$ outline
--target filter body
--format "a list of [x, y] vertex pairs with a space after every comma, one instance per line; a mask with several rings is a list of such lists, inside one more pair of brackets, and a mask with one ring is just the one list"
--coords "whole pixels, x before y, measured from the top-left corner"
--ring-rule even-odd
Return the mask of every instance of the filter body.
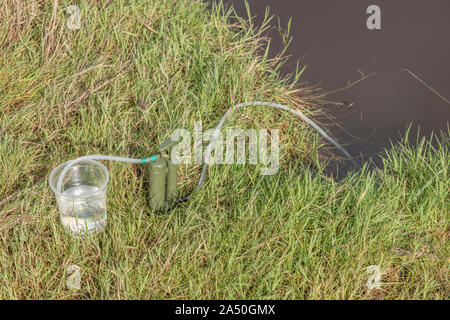
[[170, 204], [174, 201], [176, 197], [177, 177], [178, 164], [170, 160], [169, 159], [168, 164], [167, 182], [166, 189], [166, 199]]
[[157, 160], [150, 162], [149, 169], [149, 190], [150, 206], [152, 210], [158, 211], [163, 210], [165, 206], [166, 190], [167, 161], [164, 158], [160, 157]]

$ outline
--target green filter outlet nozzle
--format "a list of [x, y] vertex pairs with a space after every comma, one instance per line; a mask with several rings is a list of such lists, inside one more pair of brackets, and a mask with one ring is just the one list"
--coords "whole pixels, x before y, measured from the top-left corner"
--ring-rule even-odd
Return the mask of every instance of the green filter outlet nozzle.
[[180, 137], [178, 136], [174, 136], [167, 139], [160, 145], [159, 150], [161, 152], [168, 150], [170, 156], [172, 149], [179, 141]]

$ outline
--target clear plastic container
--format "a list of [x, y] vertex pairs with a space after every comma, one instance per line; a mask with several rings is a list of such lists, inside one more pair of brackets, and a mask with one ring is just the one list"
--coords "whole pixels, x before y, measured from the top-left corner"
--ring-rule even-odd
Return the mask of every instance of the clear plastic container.
[[49, 179], [49, 184], [55, 195], [62, 223], [65, 228], [78, 236], [83, 236], [96, 234], [106, 226], [107, 219], [106, 200], [107, 185], [109, 181], [109, 174], [107, 168], [102, 164], [93, 160], [85, 160], [76, 163], [68, 170], [64, 178], [60, 193], [56, 188], [59, 176], [62, 170], [69, 162], [62, 163], [51, 171]]

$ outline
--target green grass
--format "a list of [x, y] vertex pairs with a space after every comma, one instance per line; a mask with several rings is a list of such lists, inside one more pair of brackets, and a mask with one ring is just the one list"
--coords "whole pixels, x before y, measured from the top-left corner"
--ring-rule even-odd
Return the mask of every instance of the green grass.
[[[0, 200], [0, 299], [161, 299], [174, 298], [387, 299], [444, 299], [449, 297], [449, 144], [449, 132], [444, 132], [436, 149], [424, 141], [396, 146], [384, 156], [384, 169], [350, 173], [339, 183], [322, 177], [320, 161], [322, 142], [314, 132], [303, 123], [281, 112], [246, 108], [236, 113], [228, 126], [281, 128], [281, 169], [275, 176], [260, 176], [260, 165], [219, 165], [211, 168], [204, 186], [188, 203], [165, 214], [153, 214], [147, 203], [145, 166], [105, 162], [111, 176], [108, 192], [108, 225], [105, 231], [92, 238], [81, 241], [65, 232], [60, 222], [54, 197], [46, 181], [51, 169], [62, 162], [85, 154], [107, 154], [141, 158], [154, 153], [157, 146], [177, 128], [192, 128], [194, 121], [203, 120], [204, 129], [215, 127], [226, 109], [238, 102], [256, 100], [276, 101], [294, 106], [309, 114], [318, 112], [323, 97], [318, 90], [305, 87], [298, 83], [300, 72], [290, 79], [280, 79], [276, 72], [284, 59], [270, 59], [257, 49], [266, 48], [267, 41], [262, 35], [266, 24], [259, 28], [244, 20], [230, 22], [231, 11], [218, 7], [209, 12], [201, 1], [98, 1], [78, 1], [82, 14], [81, 30], [66, 29], [64, 8], [74, 2], [15, 1], [5, 0], [0, 7]], [[180, 170], [181, 195], [188, 192], [199, 178], [199, 167], [183, 166]], [[81, 268], [81, 290], [67, 290], [65, 269], [73, 263]], [[381, 289], [368, 290], [366, 268], [377, 264], [383, 272]], [[311, 174], [309, 165], [319, 166], [319, 174]]]

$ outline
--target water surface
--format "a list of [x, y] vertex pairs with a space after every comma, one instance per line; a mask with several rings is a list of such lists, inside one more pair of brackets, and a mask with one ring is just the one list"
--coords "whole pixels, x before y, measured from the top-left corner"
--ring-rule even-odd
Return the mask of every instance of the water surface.
[[[450, 0], [386, 0], [382, 1], [352, 0], [339, 1], [331, 0], [250, 0], [249, 4], [256, 23], [261, 24], [267, 5], [276, 18], [272, 20], [273, 27], [267, 34], [272, 38], [271, 49], [272, 57], [282, 49], [281, 37], [277, 27], [278, 19], [285, 29], [290, 18], [292, 42], [287, 52], [291, 57], [281, 72], [287, 74], [295, 72], [297, 60], [308, 67], [301, 78], [312, 84], [319, 84], [326, 92], [345, 87], [349, 81], [358, 80], [362, 74], [377, 74], [348, 89], [330, 96], [333, 101], [344, 103], [341, 107], [330, 105], [325, 108], [335, 116], [342, 128], [335, 126], [328, 129], [346, 146], [351, 155], [362, 155], [362, 161], [390, 146], [390, 141], [398, 141], [408, 124], [412, 123], [414, 135], [420, 125], [420, 135], [429, 137], [432, 131], [446, 130], [450, 117], [450, 105], [404, 70], [408, 69], [423, 80], [445, 98], [450, 99]], [[369, 16], [366, 12], [367, 6], [377, 4], [381, 10], [381, 30], [369, 30], [365, 24]], [[243, 0], [224, 0], [224, 4], [232, 4], [241, 17], [247, 16]]]

